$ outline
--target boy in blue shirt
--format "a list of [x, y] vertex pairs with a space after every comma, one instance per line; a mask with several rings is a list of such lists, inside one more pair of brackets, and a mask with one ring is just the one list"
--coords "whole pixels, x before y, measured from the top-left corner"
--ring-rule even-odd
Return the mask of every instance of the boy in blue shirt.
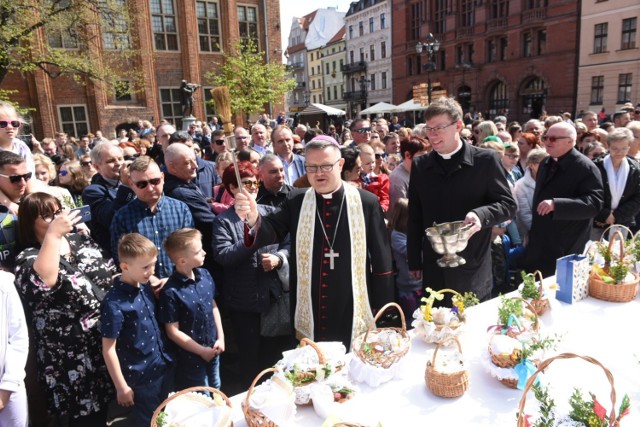
[[117, 400], [120, 405], [127, 407], [133, 406], [138, 426], [150, 426], [152, 414], [172, 389], [173, 376], [171, 367], [172, 359], [167, 350], [161, 328], [156, 319], [156, 303], [150, 281], [154, 272], [158, 251], [154, 244], [147, 238], [137, 233], [123, 235], [118, 246], [118, 253], [122, 275], [115, 278], [113, 285], [104, 297], [101, 306], [101, 326], [103, 353], [106, 365], [117, 392]]
[[176, 390], [197, 386], [209, 386], [219, 389], [221, 385], [219, 371], [219, 355], [225, 350], [224, 335], [219, 310], [214, 300], [215, 284], [209, 272], [201, 267], [204, 262], [205, 252], [202, 247], [201, 234], [198, 230], [185, 228], [175, 231], [169, 235], [164, 244], [167, 253], [175, 265], [175, 271], [169, 278], [161, 292], [160, 299], [159, 322], [164, 323], [168, 338], [178, 346], [175, 382]]

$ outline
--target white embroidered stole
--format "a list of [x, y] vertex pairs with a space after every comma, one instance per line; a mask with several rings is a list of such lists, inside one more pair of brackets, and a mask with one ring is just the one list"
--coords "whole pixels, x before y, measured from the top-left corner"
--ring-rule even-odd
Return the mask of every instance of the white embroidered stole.
[[[356, 188], [343, 182], [345, 192], [351, 251], [351, 279], [354, 305], [351, 336], [352, 340], [367, 330], [373, 322], [373, 316], [369, 303], [366, 279], [366, 231], [361, 198]], [[295, 327], [298, 338], [305, 337], [314, 340], [314, 325], [312, 301], [312, 267], [313, 249], [316, 214], [316, 192], [311, 188], [305, 193], [298, 224], [296, 242], [297, 284], [296, 306], [294, 320]]]

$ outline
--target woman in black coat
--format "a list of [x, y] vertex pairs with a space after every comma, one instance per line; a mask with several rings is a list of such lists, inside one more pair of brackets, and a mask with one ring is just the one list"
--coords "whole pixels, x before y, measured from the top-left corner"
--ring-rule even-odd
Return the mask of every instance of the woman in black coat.
[[613, 224], [623, 225], [630, 228], [635, 228], [635, 217], [640, 211], [640, 163], [627, 156], [634, 135], [628, 128], [616, 128], [608, 137], [609, 153], [603, 158], [596, 159], [595, 163], [602, 175], [604, 187], [604, 206], [594, 219], [594, 233], [591, 238], [600, 238], [603, 229]]
[[[288, 271], [289, 239], [280, 245], [269, 245], [258, 248], [245, 246], [244, 223], [238, 216], [234, 209], [229, 209], [216, 217], [213, 224], [213, 245], [215, 253], [215, 261], [222, 266], [222, 298], [224, 310], [229, 313], [240, 355], [240, 381], [244, 388], [248, 388], [254, 377], [263, 369], [273, 365], [281, 356], [281, 352], [293, 347], [293, 333], [275, 337], [261, 336], [261, 316], [269, 310], [272, 304], [279, 300], [288, 289], [284, 289], [279, 273], [284, 277], [283, 272]], [[242, 161], [237, 164], [242, 184], [250, 194], [256, 197], [258, 192], [257, 170], [250, 162]], [[230, 194], [236, 195], [238, 189], [234, 166], [230, 165], [225, 170], [222, 177], [222, 183]], [[270, 206], [258, 205], [261, 214], [265, 214], [275, 209]]]

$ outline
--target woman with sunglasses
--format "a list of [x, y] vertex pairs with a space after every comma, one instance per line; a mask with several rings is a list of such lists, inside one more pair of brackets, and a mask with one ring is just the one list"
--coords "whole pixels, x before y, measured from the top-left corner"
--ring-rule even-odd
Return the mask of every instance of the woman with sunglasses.
[[[35, 169], [32, 154], [29, 147], [17, 137], [22, 124], [22, 120], [17, 111], [12, 105], [6, 102], [0, 101], [0, 150], [4, 150], [11, 151], [19, 155], [25, 160], [28, 172], [34, 173]], [[14, 203], [0, 191], [0, 202], [9, 209], [10, 212], [16, 214], [18, 210], [18, 205]], [[27, 192], [31, 192], [35, 188], [33, 182], [27, 182]]]
[[[269, 310], [271, 304], [283, 296], [284, 289], [277, 270], [288, 273], [289, 240], [280, 245], [270, 245], [259, 248], [245, 246], [244, 223], [238, 216], [235, 209], [229, 209], [215, 217], [213, 229], [213, 243], [215, 251], [215, 259], [223, 268], [223, 279], [222, 284], [226, 307], [230, 315], [240, 353], [240, 365], [242, 369], [240, 381], [244, 388], [248, 387], [255, 376], [262, 369], [275, 363], [281, 356], [281, 352], [291, 347], [292, 330], [289, 334], [279, 337], [261, 336], [261, 315]], [[237, 164], [242, 185], [254, 199], [258, 196], [258, 170], [250, 162], [242, 161]], [[222, 178], [226, 190], [235, 196], [239, 191], [234, 164], [225, 169]], [[259, 212], [263, 215], [276, 209], [270, 206], [258, 205]]]
[[71, 194], [74, 203], [77, 208], [85, 204], [82, 199], [82, 191], [89, 185], [89, 181], [85, 177], [79, 161], [65, 161], [60, 167], [58, 173], [58, 183], [60, 187], [66, 189]]
[[58, 199], [64, 208], [72, 209], [76, 207], [75, 201], [72, 195], [68, 189], [54, 184], [55, 183], [57, 174], [55, 165], [51, 159], [47, 156], [39, 153], [33, 155], [36, 173], [34, 178], [42, 182], [42, 185], [39, 189], [39, 191], [52, 195]]
[[18, 233], [23, 249], [16, 259], [16, 285], [20, 293], [30, 320], [36, 352], [38, 381], [47, 391], [49, 414], [62, 418], [68, 418], [69, 427], [84, 425], [105, 426], [107, 417], [107, 406], [113, 395], [112, 385], [101, 352], [101, 339], [98, 322], [100, 302], [116, 270], [112, 260], [104, 258], [99, 246], [89, 237], [71, 232], [80, 219], [76, 212], [63, 211], [60, 202], [53, 196], [40, 192], [27, 195], [20, 204]]

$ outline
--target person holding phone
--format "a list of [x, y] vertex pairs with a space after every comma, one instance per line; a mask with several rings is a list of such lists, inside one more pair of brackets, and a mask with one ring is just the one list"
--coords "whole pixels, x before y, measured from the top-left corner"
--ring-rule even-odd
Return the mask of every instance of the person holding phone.
[[78, 213], [63, 210], [59, 200], [49, 194], [37, 192], [28, 195], [20, 202], [18, 233], [23, 249], [16, 258], [16, 286], [24, 302], [33, 335], [33, 348], [39, 349], [36, 353], [37, 378], [47, 393], [50, 414], [59, 417], [68, 417], [68, 426], [87, 425], [106, 425], [107, 407], [113, 396], [113, 388], [101, 352], [101, 336], [99, 328], [100, 302], [111, 281], [111, 277], [116, 271], [113, 261], [105, 257], [96, 243], [88, 236], [72, 232], [73, 227], [80, 221]]

